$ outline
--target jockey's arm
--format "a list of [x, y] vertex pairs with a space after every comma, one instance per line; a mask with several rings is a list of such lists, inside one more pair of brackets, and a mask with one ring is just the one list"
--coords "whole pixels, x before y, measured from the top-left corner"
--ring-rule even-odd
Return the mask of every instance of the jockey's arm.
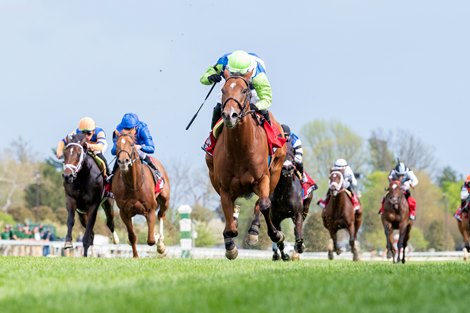
[[252, 79], [253, 86], [256, 91], [259, 101], [255, 104], [258, 110], [266, 110], [271, 106], [272, 100], [272, 89], [268, 79], [265, 73], [260, 73]]
[[90, 150], [96, 153], [103, 153], [106, 151], [108, 144], [107, 146], [106, 136], [104, 132], [105, 131], [100, 131], [97, 135], [97, 139], [96, 143], [90, 142], [87, 146]]
[[65, 144], [64, 140], [60, 140], [57, 145], [56, 152], [56, 156], [59, 160], [60, 159], [63, 157], [63, 153], [65, 145]]
[[345, 171], [346, 176], [350, 182], [353, 187], [356, 187], [357, 185], [357, 181], [355, 177], [354, 173], [350, 167], [348, 165]]
[[409, 185], [413, 188], [417, 185], [419, 181], [415, 174], [414, 175], [413, 171], [409, 171], [407, 174], [407, 176], [409, 180]]
[[209, 81], [208, 77], [214, 74], [216, 74], [221, 75], [221, 74], [223, 70], [223, 65], [218, 63], [216, 65], [209, 67], [205, 73], [201, 76], [200, 81], [200, 82], [205, 85], [209, 85], [213, 84]]
[[140, 150], [148, 154], [150, 154], [154, 153], [155, 149], [155, 145], [154, 145], [152, 137], [147, 127], [144, 127], [140, 132], [139, 134], [138, 141], [136, 144], [141, 145]]
[[295, 157], [294, 161], [299, 164], [301, 164], [303, 161], [303, 152], [302, 143], [300, 139], [295, 133], [291, 132], [291, 139], [292, 145], [294, 152]]
[[460, 196], [460, 197], [462, 201], [466, 200], [469, 196], [469, 192], [465, 185], [466, 184], [464, 184], [461, 189]]

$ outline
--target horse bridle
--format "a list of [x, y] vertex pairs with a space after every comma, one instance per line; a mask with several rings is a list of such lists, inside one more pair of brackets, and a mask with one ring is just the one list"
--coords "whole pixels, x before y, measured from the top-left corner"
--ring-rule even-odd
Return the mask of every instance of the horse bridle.
[[[391, 194], [391, 192], [389, 189], [389, 193], [390, 195], [388, 199], [393, 206], [394, 210], [398, 210], [398, 206], [401, 201], [401, 200], [404, 195], [402, 191], [401, 186], [400, 180], [397, 181], [394, 181], [394, 182], [392, 186], [392, 190], [394, 190], [398, 188], [399, 190], [400, 195], [397, 197]], [[392, 200], [396, 200], [396, 202], [394, 201]]]
[[119, 140], [119, 138], [126, 136], [131, 138], [133, 141], [132, 145], [132, 149], [130, 153], [126, 150], [121, 149], [116, 156], [118, 162], [119, 158], [119, 157], [122, 152], [124, 152], [128, 154], [130, 161], [130, 165], [128, 166], [132, 166], [137, 159], [138, 158], [133, 158], [132, 155], [136, 155], [136, 153], [138, 157], [138, 153], [136, 152], [135, 145], [135, 140], [132, 138], [133, 136], [129, 134], [121, 134], [118, 138], [117, 140]]
[[330, 182], [329, 186], [331, 190], [332, 185], [336, 191], [339, 192], [341, 189], [343, 185], [344, 179], [343, 175], [341, 171], [332, 171], [330, 174], [330, 178], [333, 174], [337, 174], [339, 175], [341, 179], [340, 178], [340, 183], [334, 182]]
[[247, 115], [255, 111], [246, 110], [247, 105], [249, 106], [251, 99], [251, 91], [249, 82], [243, 77], [239, 76], [231, 76], [226, 79], [225, 85], [226, 84], [227, 84], [229, 80], [234, 79], [242, 79], [245, 84], [246, 84], [247, 88], [245, 89], [246, 93], [245, 98], [242, 103], [233, 97], [228, 97], [223, 103], [221, 109], [223, 111], [228, 101], [232, 100], [237, 103], [240, 109], [240, 114], [237, 118], [237, 121], [242, 119]]
[[80, 155], [78, 163], [76, 165], [68, 163], [65, 163], [65, 159], [63, 167], [64, 171], [67, 169], [71, 169], [72, 175], [75, 179], [77, 176], [77, 174], [80, 170], [82, 166], [85, 156], [85, 150], [83, 146], [79, 143], [71, 142], [66, 145], [64, 149], [64, 153], [69, 147], [74, 146], [76, 146], [80, 148]]

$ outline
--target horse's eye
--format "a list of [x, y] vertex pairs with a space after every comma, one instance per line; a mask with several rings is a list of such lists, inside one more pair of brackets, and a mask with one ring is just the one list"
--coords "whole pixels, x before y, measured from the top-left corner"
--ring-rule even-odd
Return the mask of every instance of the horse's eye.
[[248, 92], [248, 88], [246, 88], [243, 90], [243, 94], [247, 94]]

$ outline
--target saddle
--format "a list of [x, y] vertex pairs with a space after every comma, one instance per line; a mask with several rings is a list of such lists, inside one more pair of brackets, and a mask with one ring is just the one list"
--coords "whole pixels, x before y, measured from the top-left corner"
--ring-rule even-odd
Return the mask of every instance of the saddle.
[[[163, 188], [165, 184], [165, 182], [163, 176], [159, 170], [157, 171], [161, 174], [160, 175], [153, 169], [152, 169], [150, 165], [144, 162], [144, 163], [150, 170], [152, 174], [153, 179], [155, 184], [155, 194], [156, 194], [160, 193]], [[156, 159], [150, 156], [151, 160], [152, 160], [153, 164], [156, 164]]]

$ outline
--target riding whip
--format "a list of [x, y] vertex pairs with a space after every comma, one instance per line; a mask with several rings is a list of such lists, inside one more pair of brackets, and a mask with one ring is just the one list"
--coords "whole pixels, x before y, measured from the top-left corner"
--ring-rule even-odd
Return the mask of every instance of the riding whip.
[[214, 82], [211, 88], [208, 93], [203, 102], [200, 106], [199, 108], [189, 123], [186, 128], [187, 131], [197, 116], [202, 107], [205, 103], [212, 91], [217, 83], [218, 82]]

